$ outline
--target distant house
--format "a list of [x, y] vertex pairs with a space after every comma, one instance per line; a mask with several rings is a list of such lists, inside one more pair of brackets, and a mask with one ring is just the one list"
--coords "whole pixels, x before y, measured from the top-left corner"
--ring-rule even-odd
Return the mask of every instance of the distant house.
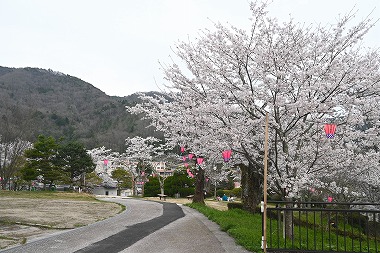
[[165, 177], [172, 176], [174, 171], [170, 168], [166, 167], [166, 162], [162, 162], [163, 161], [159, 162], [152, 162], [151, 165], [153, 166], [153, 170], [159, 175], [163, 177]]
[[120, 192], [120, 196], [126, 197], [129, 196], [133, 196], [133, 190], [131, 189], [122, 189]]
[[104, 185], [102, 186], [95, 186], [93, 189], [93, 194], [96, 195], [100, 195], [113, 196], [117, 196], [117, 187], [104, 186]]
[[117, 183], [110, 178], [108, 174], [103, 172], [104, 173], [98, 173], [98, 176], [103, 179], [103, 180], [102, 184], [94, 187], [93, 190], [93, 194], [96, 195], [116, 196], [117, 196]]

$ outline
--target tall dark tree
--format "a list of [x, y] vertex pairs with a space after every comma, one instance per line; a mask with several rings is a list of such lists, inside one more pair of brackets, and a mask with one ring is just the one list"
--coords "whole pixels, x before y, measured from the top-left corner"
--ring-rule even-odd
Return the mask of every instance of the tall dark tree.
[[52, 187], [53, 182], [64, 178], [65, 174], [60, 165], [57, 159], [59, 145], [53, 137], [47, 137], [43, 135], [39, 135], [37, 141], [33, 144], [33, 148], [29, 149], [25, 151], [25, 156], [27, 160], [24, 167], [21, 172], [24, 178], [29, 174], [29, 180], [31, 175], [42, 175], [44, 184], [50, 184]]
[[93, 172], [96, 166], [93, 161], [91, 157], [87, 152], [83, 144], [75, 141], [72, 141], [64, 145], [60, 146], [57, 156], [57, 163], [61, 166], [63, 170], [70, 179], [73, 184], [74, 180], [80, 176], [84, 176], [85, 173], [89, 173]]

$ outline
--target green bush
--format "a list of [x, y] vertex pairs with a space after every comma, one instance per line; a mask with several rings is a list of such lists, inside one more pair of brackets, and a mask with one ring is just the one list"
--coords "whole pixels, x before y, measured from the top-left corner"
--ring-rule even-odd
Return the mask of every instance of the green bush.
[[193, 178], [189, 178], [185, 172], [180, 171], [174, 173], [173, 176], [168, 177], [165, 181], [164, 187], [165, 193], [166, 194], [170, 196], [174, 197], [174, 194], [179, 193], [181, 197], [185, 197], [191, 194], [194, 194], [194, 189], [193, 184], [194, 186], [194, 180]]
[[216, 194], [218, 195], [216, 196], [222, 197], [225, 193], [223, 189], [218, 189], [220, 190], [217, 190]]
[[242, 190], [239, 186], [239, 188], [235, 188], [232, 190], [231, 191], [232, 196], [240, 198], [242, 194]]
[[180, 195], [180, 197], [185, 197], [189, 195], [194, 195], [195, 192], [195, 188], [193, 187], [189, 187], [187, 188], [183, 188], [179, 189], [179, 192], [178, 192]]
[[233, 209], [243, 209], [243, 204], [238, 202], [228, 202], [227, 204], [228, 210]]
[[242, 192], [241, 188], [235, 188], [231, 190], [221, 189], [217, 190], [217, 196], [222, 197], [224, 194], [229, 197], [231, 196], [232, 197], [239, 197], [240, 199], [241, 195], [241, 190]]
[[159, 181], [157, 177], [149, 177], [149, 182], [147, 182], [144, 186], [144, 196], [147, 197], [153, 197], [158, 196], [156, 195], [160, 193], [160, 188]]

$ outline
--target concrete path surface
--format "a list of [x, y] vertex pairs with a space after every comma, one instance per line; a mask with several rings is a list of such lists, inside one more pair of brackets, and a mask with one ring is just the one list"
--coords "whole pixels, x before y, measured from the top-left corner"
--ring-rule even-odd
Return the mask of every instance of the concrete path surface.
[[0, 250], [1, 253], [32, 253], [36, 252], [47, 253], [69, 253], [73, 252], [82, 253], [99, 253], [103, 252], [110, 253], [115, 253], [119, 252], [128, 253], [137, 253], [141, 252], [148, 253], [183, 253], [189, 252], [194, 253], [200, 252], [217, 253], [227, 252], [246, 253], [250, 252], [235, 244], [234, 239], [230, 237], [224, 232], [220, 231], [219, 226], [208, 220], [205, 216], [194, 210], [188, 207], [171, 203], [147, 201], [135, 199], [107, 198], [106, 200], [121, 203], [127, 207], [126, 211], [111, 218], [83, 227], [67, 231], [56, 233], [42, 238], [38, 238], [24, 245], [2, 250]]

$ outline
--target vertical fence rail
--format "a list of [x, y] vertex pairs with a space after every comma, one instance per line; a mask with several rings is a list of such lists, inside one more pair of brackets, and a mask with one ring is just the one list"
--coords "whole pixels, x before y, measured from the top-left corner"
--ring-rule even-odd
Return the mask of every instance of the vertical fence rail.
[[[380, 204], [366, 203], [356, 203], [294, 202], [268, 201], [267, 214], [267, 252], [273, 252], [277, 251], [286, 252], [369, 252], [371, 253], [380, 252], [379, 246], [380, 240]], [[286, 212], [293, 214], [287, 218]], [[292, 228], [289, 230], [285, 227]]]

